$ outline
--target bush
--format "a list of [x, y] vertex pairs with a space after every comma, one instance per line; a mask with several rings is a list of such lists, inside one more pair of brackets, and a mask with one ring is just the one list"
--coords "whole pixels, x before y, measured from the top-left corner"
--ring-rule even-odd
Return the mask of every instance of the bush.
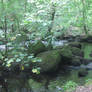
[[64, 90], [68, 92], [73, 92], [77, 86], [77, 84], [76, 83], [72, 81], [69, 81], [65, 83], [63, 87]]

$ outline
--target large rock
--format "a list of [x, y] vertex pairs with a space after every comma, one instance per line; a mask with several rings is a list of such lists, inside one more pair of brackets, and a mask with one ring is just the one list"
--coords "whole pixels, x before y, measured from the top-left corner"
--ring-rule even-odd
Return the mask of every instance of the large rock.
[[35, 54], [36, 55], [41, 52], [44, 52], [46, 49], [45, 45], [40, 41], [36, 42], [38, 43], [30, 43], [28, 47], [28, 52], [31, 53]]
[[84, 54], [81, 50], [81, 49], [75, 47], [67, 46], [69, 45], [65, 46], [61, 49], [62, 54], [61, 52], [61, 54], [66, 57], [71, 58], [73, 56], [79, 56], [83, 57], [83, 53]]
[[60, 51], [61, 56], [67, 59], [71, 59], [73, 56], [71, 49], [71, 47], [69, 46], [64, 46]]
[[56, 70], [58, 66], [58, 65], [61, 61], [61, 57], [58, 50], [50, 50], [52, 51], [48, 51], [38, 54], [37, 57], [40, 57], [42, 61], [36, 64], [41, 68], [41, 72], [45, 72], [52, 71], [52, 72]]
[[62, 57], [63, 64], [72, 65], [77, 66], [81, 64], [80, 58], [81, 54], [81, 50], [79, 48], [68, 46], [64, 46], [60, 51], [60, 53]]

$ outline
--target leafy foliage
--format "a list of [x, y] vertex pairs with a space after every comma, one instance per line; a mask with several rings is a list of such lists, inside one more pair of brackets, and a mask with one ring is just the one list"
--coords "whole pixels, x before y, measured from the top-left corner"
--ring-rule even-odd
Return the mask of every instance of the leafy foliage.
[[[25, 63], [32, 61], [30, 62], [38, 62], [41, 60], [35, 60], [35, 59], [34, 55], [29, 55], [26, 48], [30, 42], [30, 41], [45, 40], [50, 44], [57, 39], [58, 35], [60, 37], [64, 35], [66, 35], [66, 36], [71, 34], [75, 36], [80, 34], [82, 35], [86, 34], [91, 33], [92, 22], [91, 20], [92, 16], [91, 11], [92, 5], [92, 1], [90, 0], [48, 0], [1, 0], [0, 3], [0, 44], [4, 44], [5, 46], [5, 51], [0, 54], [0, 59], [4, 61], [4, 63], [3, 65], [10, 67], [12, 62], [21, 63], [22, 67]], [[23, 66], [22, 69], [23, 70], [24, 70]], [[33, 70], [36, 71], [38, 70]]]
[[73, 92], [78, 85], [74, 82], [72, 81], [68, 81], [63, 87], [65, 91], [72, 92]]

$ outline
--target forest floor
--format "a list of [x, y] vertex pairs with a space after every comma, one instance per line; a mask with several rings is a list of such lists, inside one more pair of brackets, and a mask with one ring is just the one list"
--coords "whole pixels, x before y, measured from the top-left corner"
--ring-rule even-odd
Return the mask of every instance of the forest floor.
[[92, 92], [92, 85], [87, 85], [89, 86], [78, 86], [74, 92]]

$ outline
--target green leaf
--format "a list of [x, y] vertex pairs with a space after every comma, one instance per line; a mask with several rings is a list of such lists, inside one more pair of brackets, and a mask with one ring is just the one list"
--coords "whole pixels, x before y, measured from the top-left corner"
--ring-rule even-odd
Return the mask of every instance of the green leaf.
[[18, 58], [17, 57], [16, 62], [20, 62], [22, 60]]

